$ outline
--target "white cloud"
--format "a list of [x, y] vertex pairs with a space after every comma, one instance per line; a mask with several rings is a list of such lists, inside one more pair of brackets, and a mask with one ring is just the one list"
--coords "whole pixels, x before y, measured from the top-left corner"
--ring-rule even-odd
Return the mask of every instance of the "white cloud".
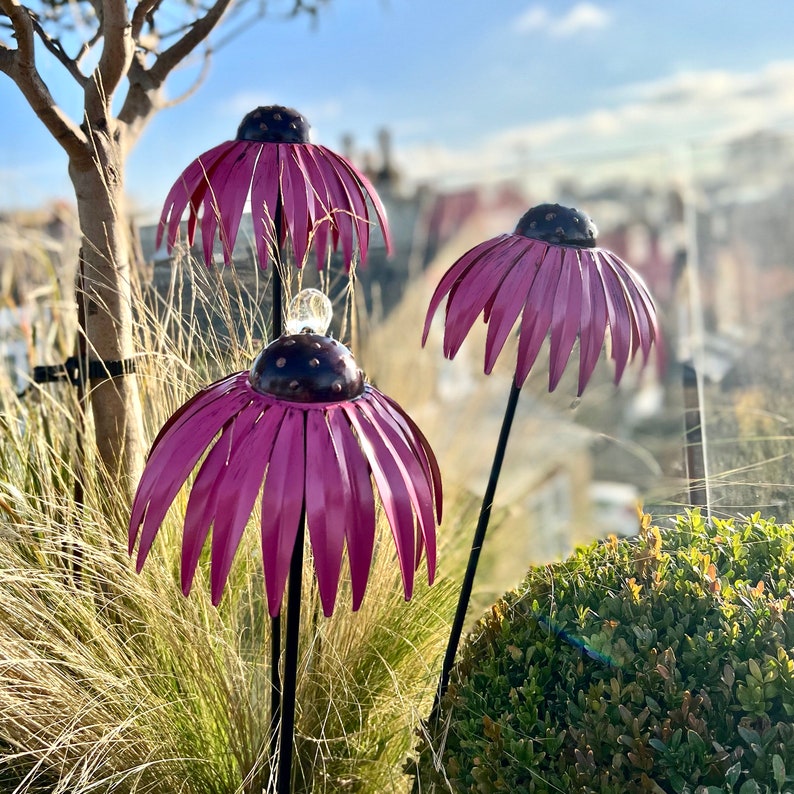
[[579, 2], [566, 13], [560, 15], [542, 6], [532, 6], [514, 21], [515, 30], [520, 33], [529, 33], [540, 32], [556, 38], [570, 37], [589, 30], [602, 30], [610, 24], [611, 18], [609, 12], [594, 3], [588, 2]]
[[739, 73], [720, 71], [686, 72], [661, 80], [632, 86], [617, 96], [611, 106], [588, 112], [500, 130], [486, 139], [477, 148], [453, 149], [437, 145], [400, 152], [400, 159], [411, 166], [411, 176], [450, 182], [468, 182], [491, 178], [536, 176], [544, 170], [576, 169], [584, 179], [607, 164], [613, 166], [640, 157], [658, 162], [682, 152], [692, 143], [718, 145], [729, 138], [763, 129], [794, 127], [794, 61], [774, 63], [759, 72]]
[[540, 6], [532, 6], [519, 17], [515, 21], [515, 30], [521, 33], [527, 33], [542, 30], [550, 24], [551, 16], [547, 10]]

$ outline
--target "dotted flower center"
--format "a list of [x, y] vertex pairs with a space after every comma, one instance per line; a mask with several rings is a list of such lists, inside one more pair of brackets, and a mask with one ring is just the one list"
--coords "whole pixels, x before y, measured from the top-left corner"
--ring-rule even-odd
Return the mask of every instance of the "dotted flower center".
[[595, 223], [584, 213], [572, 208], [567, 208], [557, 204], [542, 204], [532, 208], [519, 220], [515, 232], [526, 237], [548, 243], [581, 248], [595, 247], [598, 232]]
[[308, 143], [310, 125], [302, 115], [293, 109], [275, 105], [256, 108], [244, 117], [238, 129], [237, 140], [274, 143]]
[[301, 333], [292, 335], [284, 335], [267, 346], [257, 358], [250, 372], [249, 381], [255, 391], [284, 400], [303, 403], [318, 402], [339, 402], [353, 399], [363, 394], [365, 387], [363, 372], [359, 369], [350, 350], [335, 339], [317, 334]]

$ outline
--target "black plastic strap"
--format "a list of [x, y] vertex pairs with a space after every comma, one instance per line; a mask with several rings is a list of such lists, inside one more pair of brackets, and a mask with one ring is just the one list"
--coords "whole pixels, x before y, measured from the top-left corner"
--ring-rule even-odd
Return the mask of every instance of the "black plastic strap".
[[65, 363], [58, 365], [49, 365], [37, 366], [33, 368], [33, 381], [38, 384], [65, 381], [69, 381], [74, 387], [82, 384], [82, 372], [86, 370], [87, 379], [94, 379], [111, 378], [134, 373], [136, 369], [134, 359], [107, 361], [90, 361], [81, 368], [81, 360], [74, 356], [67, 359]]

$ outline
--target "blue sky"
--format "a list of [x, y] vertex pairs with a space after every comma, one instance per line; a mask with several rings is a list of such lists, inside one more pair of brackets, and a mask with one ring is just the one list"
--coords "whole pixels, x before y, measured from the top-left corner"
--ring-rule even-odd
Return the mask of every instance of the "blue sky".
[[[157, 211], [170, 184], [193, 157], [215, 144], [232, 137], [243, 114], [260, 104], [279, 103], [298, 107], [311, 121], [314, 141], [338, 149], [343, 133], [352, 133], [361, 149], [374, 149], [377, 130], [386, 126], [393, 132], [396, 158], [408, 179], [452, 184], [501, 177], [525, 167], [540, 167], [562, 157], [574, 157], [584, 165], [615, 152], [674, 148], [689, 140], [736, 134], [770, 126], [794, 130], [794, 3], [772, 0], [737, 3], [720, 0], [668, 0], [662, 3], [633, 0], [492, 0], [332, 0], [314, 23], [303, 17], [286, 21], [273, 14], [220, 48], [205, 84], [189, 100], [156, 116], [129, 160], [126, 184], [134, 205], [145, 214]], [[0, 208], [35, 205], [55, 196], [71, 196], [64, 158], [8, 79], [0, 74]], [[50, 88], [70, 112], [77, 109], [76, 99], [59, 67], [42, 59], [42, 70]], [[193, 76], [190, 66], [175, 80], [172, 95]]]

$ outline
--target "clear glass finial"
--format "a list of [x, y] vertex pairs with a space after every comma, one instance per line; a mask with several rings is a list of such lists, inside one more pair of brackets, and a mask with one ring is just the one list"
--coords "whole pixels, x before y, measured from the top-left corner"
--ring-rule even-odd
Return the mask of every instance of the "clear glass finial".
[[287, 310], [286, 329], [286, 334], [312, 333], [322, 335], [326, 335], [331, 322], [333, 311], [331, 302], [327, 296], [319, 290], [308, 288], [297, 293], [291, 301]]

